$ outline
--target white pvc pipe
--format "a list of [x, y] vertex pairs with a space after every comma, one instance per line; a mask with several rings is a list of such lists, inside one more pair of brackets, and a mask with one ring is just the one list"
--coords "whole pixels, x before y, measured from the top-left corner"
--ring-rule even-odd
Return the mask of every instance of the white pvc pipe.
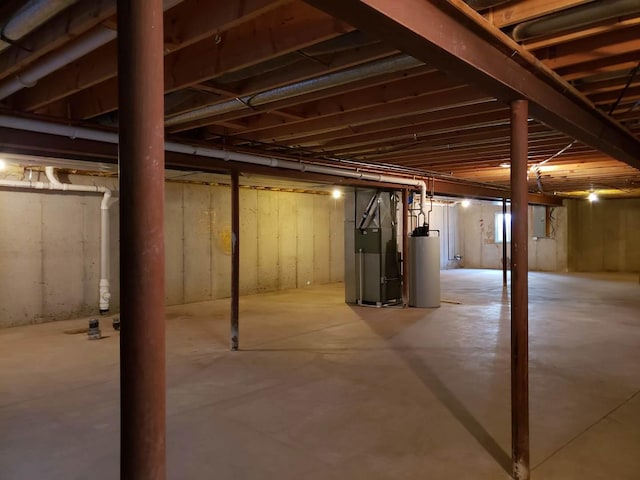
[[52, 185], [42, 182], [24, 181], [12, 180], [0, 179], [0, 187], [17, 188], [33, 189], [44, 190], [53, 190], [55, 189]]
[[100, 259], [99, 301], [99, 307], [100, 313], [105, 313], [109, 311], [110, 293], [109, 270], [109, 250], [110, 246], [109, 217], [109, 201], [111, 197], [111, 190], [102, 186], [90, 186], [61, 183], [56, 176], [52, 166], [46, 166], [45, 171], [47, 178], [52, 186], [57, 190], [83, 192], [92, 192], [103, 193], [101, 205]]
[[[327, 166], [310, 164], [254, 155], [250, 154], [233, 152], [207, 147], [196, 146], [174, 142], [166, 141], [165, 146], [166, 151], [246, 163], [307, 172], [323, 174], [370, 181], [418, 187], [421, 191], [421, 211], [426, 219], [427, 195], [427, 186], [424, 180], [388, 175], [370, 173]], [[73, 138], [78, 138], [116, 144], [118, 143], [118, 134], [109, 132], [46, 122], [37, 120], [0, 115], [0, 127], [31, 131]]]
[[111, 293], [109, 280], [110, 276], [109, 263], [110, 234], [109, 211], [109, 201], [111, 197], [111, 191], [106, 188], [101, 204], [101, 222], [100, 245], [101, 249], [100, 254], [100, 269], [99, 292], [99, 305], [100, 313], [105, 313], [109, 311]]
[[99, 295], [99, 307], [100, 313], [106, 313], [109, 309], [110, 294], [109, 271], [109, 200], [111, 197], [111, 190], [105, 187], [90, 186], [63, 184], [56, 178], [52, 167], [45, 167], [45, 171], [50, 183], [41, 182], [12, 180], [0, 179], [0, 187], [43, 190], [64, 191], [94, 192], [103, 193], [103, 198], [101, 204], [101, 233], [100, 239], [101, 245], [100, 268]]

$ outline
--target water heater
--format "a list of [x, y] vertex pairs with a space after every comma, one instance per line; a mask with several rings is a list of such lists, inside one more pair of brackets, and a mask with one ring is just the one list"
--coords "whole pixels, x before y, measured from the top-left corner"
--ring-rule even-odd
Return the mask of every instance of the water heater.
[[427, 227], [418, 227], [413, 232], [410, 238], [409, 245], [409, 306], [423, 308], [435, 308], [440, 307], [440, 235], [431, 235]]

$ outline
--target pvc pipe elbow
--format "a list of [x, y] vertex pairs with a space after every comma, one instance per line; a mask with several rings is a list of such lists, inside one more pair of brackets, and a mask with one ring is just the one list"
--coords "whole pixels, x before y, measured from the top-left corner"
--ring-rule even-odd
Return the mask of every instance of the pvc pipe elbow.
[[105, 188], [103, 194], [103, 198], [101, 202], [101, 210], [109, 210], [109, 201], [112, 195], [112, 193], [110, 189]]
[[110, 285], [109, 280], [105, 279], [100, 279], [99, 286], [99, 309], [101, 314], [104, 314], [108, 312], [110, 307], [110, 301], [111, 295], [109, 289]]

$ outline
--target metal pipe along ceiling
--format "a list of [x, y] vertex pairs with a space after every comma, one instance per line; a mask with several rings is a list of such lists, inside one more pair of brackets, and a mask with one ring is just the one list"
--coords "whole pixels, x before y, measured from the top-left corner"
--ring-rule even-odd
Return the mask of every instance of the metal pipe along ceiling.
[[14, 76], [0, 82], [0, 99], [3, 99], [24, 88], [34, 86], [38, 80], [63, 67], [75, 60], [89, 53], [99, 47], [115, 39], [117, 35], [116, 31], [103, 26], [99, 26], [56, 52], [46, 56], [41, 60], [29, 66], [24, 70]]
[[[117, 38], [117, 31], [100, 24], [94, 29], [72, 41], [59, 50], [46, 55], [26, 68], [16, 75], [0, 81], [0, 101], [26, 87], [33, 87], [41, 79], [113, 40]], [[162, 7], [166, 10], [180, 3], [183, 0], [164, 0]], [[41, 3], [50, 3], [45, 0]]]
[[277, 101], [282, 99], [310, 93], [345, 84], [357, 80], [373, 76], [385, 74], [423, 65], [421, 61], [406, 55], [396, 55], [388, 58], [300, 82], [294, 84], [268, 90], [264, 92], [235, 99], [197, 109], [177, 115], [166, 120], [166, 125], [171, 126], [197, 120], [208, 117], [255, 107]]
[[[13, 41], [18, 40], [38, 27], [60, 12], [77, 2], [79, 0], [31, 0], [18, 10], [4, 26], [1, 31], [3, 38]], [[8, 48], [11, 44], [4, 41], [0, 41], [0, 52]]]
[[[214, 148], [197, 146], [168, 141], [165, 141], [165, 150], [172, 152], [250, 164], [336, 176], [347, 178], [416, 187], [421, 190], [421, 211], [425, 216], [428, 199], [426, 181], [419, 179], [373, 173], [328, 166], [311, 164], [222, 150]], [[117, 133], [96, 130], [16, 117], [5, 115], [0, 115], [0, 127], [17, 129], [73, 138], [77, 138], [115, 144], [119, 142]]]
[[533, 20], [521, 23], [513, 29], [512, 36], [517, 42], [547, 35], [557, 34], [562, 32], [616, 18], [623, 17], [640, 13], [640, 0], [604, 0], [578, 6]]

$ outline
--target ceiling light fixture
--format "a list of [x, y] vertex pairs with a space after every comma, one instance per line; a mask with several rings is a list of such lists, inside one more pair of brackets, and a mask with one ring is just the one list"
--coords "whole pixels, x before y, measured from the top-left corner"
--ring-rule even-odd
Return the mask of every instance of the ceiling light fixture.
[[508, 162], [503, 162], [498, 165], [502, 168], [510, 168], [510, 163]]
[[342, 195], [342, 192], [338, 189], [333, 189], [332, 193], [332, 197], [335, 199], [339, 199]]
[[468, 208], [470, 205], [470, 200], [466, 199], [462, 201], [461, 204], [463, 208]]
[[7, 165], [5, 160], [4, 159], [0, 159], [0, 171], [2, 171], [6, 169]]
[[588, 200], [591, 202], [597, 201], [598, 199], [598, 197], [596, 193], [594, 192], [590, 192], [588, 196]]

